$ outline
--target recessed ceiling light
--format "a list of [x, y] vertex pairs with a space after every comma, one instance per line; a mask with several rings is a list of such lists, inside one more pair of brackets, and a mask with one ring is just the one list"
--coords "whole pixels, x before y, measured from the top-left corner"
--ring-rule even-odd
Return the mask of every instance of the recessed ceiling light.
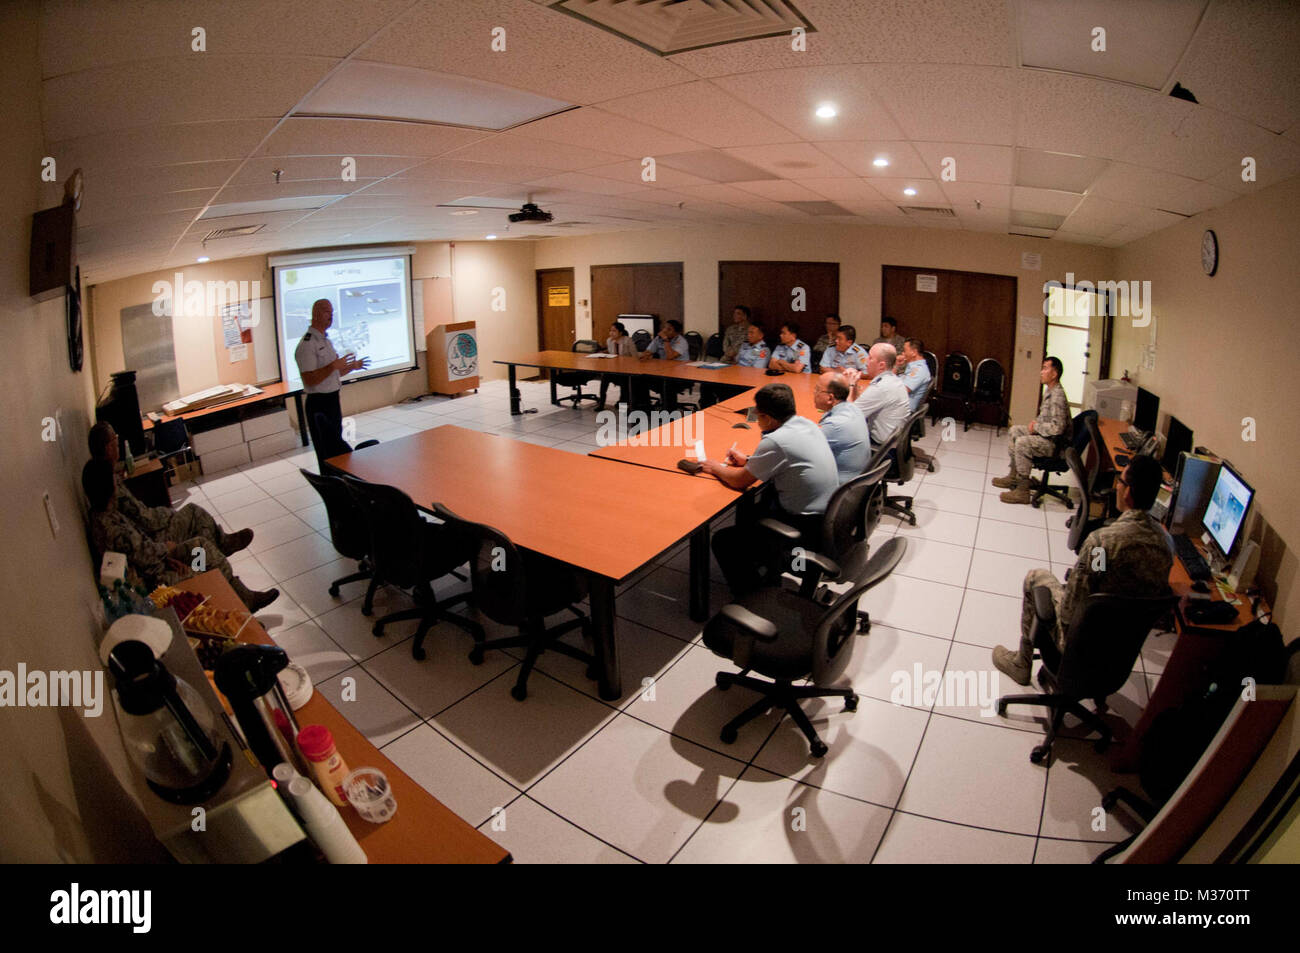
[[487, 240], [493, 240], [497, 238], [497, 235], [493, 234], [488, 234], [486, 237]]
[[474, 209], [465, 209], [450, 212], [449, 214], [455, 216], [465, 216], [478, 214], [478, 211]]
[[914, 196], [917, 194], [917, 190], [910, 187], [903, 190], [904, 195], [909, 196]]
[[827, 119], [834, 118], [838, 111], [834, 105], [827, 103], [817, 107], [815, 114], [818, 118]]
[[875, 158], [873, 161], [873, 166], [882, 168], [886, 167], [890, 164], [888, 158], [881, 156]]
[[205, 263], [211, 260], [209, 256], [201, 256], [196, 259], [197, 263]]

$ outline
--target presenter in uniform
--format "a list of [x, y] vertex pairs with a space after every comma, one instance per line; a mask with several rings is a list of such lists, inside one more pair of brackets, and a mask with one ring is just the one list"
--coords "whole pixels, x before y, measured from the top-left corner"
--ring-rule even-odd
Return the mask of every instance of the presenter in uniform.
[[325, 333], [333, 322], [333, 305], [328, 299], [320, 299], [313, 304], [311, 325], [295, 350], [295, 358], [306, 395], [305, 406], [310, 436], [322, 468], [325, 459], [351, 451], [351, 446], [343, 440], [341, 409], [339, 395], [342, 376], [369, 366], [369, 357], [357, 360], [352, 353], [339, 357]]

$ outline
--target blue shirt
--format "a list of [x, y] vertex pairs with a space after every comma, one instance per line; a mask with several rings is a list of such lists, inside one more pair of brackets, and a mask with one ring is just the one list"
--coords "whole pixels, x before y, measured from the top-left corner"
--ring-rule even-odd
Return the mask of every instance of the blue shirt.
[[811, 373], [811, 349], [802, 340], [797, 339], [792, 345], [780, 344], [774, 349], [771, 356], [772, 360], [781, 360], [793, 363], [802, 363], [803, 367], [802, 373]]
[[910, 409], [913, 413], [919, 406], [926, 393], [932, 378], [927, 362], [923, 358], [908, 363], [902, 374], [898, 375], [906, 387], [908, 394]]
[[741, 366], [765, 368], [769, 365], [770, 351], [763, 340], [757, 344], [744, 343], [740, 346], [737, 356], [736, 363]]
[[827, 411], [821, 420], [820, 425], [836, 461], [840, 485], [860, 475], [866, 470], [871, 455], [871, 448], [867, 424], [864, 415], [850, 402], [842, 401]]
[[775, 486], [780, 507], [791, 515], [811, 515], [824, 513], [830, 499], [839, 484], [836, 460], [826, 439], [816, 423], [795, 414], [779, 427], [763, 436], [754, 452], [748, 459], [745, 467], [757, 478]]
[[820, 367], [824, 371], [852, 367], [862, 371], [866, 371], [867, 350], [853, 342], [848, 349], [842, 352], [833, 346], [824, 352]]
[[876, 447], [887, 441], [910, 415], [907, 391], [902, 379], [890, 371], [885, 371], [871, 381], [854, 403], [868, 425], [871, 441]]
[[[689, 345], [684, 335], [678, 334], [669, 345], [674, 353], [673, 360], [684, 361], [688, 359], [689, 351]], [[660, 358], [665, 357], [665, 340], [657, 334], [645, 350], [654, 358]]]

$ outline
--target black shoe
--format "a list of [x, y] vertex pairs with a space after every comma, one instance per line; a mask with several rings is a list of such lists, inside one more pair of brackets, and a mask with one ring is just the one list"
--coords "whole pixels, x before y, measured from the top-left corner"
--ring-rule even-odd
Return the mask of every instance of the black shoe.
[[277, 600], [280, 594], [278, 589], [273, 588], [269, 590], [250, 592], [250, 598], [248, 604], [249, 610], [253, 615], [267, 607]]
[[232, 555], [245, 549], [250, 545], [254, 535], [254, 531], [250, 528], [246, 528], [235, 533], [226, 535], [224, 541], [225, 545], [223, 551], [226, 556]]

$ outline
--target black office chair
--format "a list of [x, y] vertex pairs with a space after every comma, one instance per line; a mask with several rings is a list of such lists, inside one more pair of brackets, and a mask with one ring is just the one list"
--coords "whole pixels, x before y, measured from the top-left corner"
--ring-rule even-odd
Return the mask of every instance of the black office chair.
[[[763, 697], [721, 728], [720, 737], [725, 744], [735, 742], [740, 727], [778, 705], [787, 712], [808, 740], [813, 757], [823, 757], [828, 750], [798, 702], [804, 698], [835, 696], [844, 698], [845, 711], [855, 711], [859, 699], [852, 687], [830, 687], [848, 668], [857, 635], [854, 613], [861, 597], [890, 574], [902, 557], [907, 541], [897, 536], [887, 541], [868, 561], [848, 591], [836, 597], [829, 606], [803, 593], [816, 589], [822, 576], [835, 579], [842, 575], [834, 562], [814, 552], [806, 553], [805, 582], [798, 592], [779, 587], [760, 588], [725, 606], [705, 625], [703, 645], [742, 668], [739, 673], [718, 672], [714, 682], [720, 691], [737, 684], [759, 692]], [[796, 686], [795, 682], [810, 676], [811, 684]], [[751, 670], [773, 681], [748, 676]]]
[[688, 344], [688, 356], [690, 361], [699, 361], [704, 351], [705, 343], [703, 337], [699, 332], [693, 331], [688, 331], [683, 334]]
[[953, 352], [948, 355], [944, 362], [942, 375], [938, 380], [938, 388], [931, 402], [931, 424], [941, 416], [965, 419], [973, 387], [973, 372], [970, 360], [963, 352]]
[[[1065, 450], [1064, 456], [1071, 479], [1078, 491], [1081, 504], [1067, 521], [1068, 536], [1067, 543], [1072, 551], [1077, 554], [1089, 534], [1104, 524], [1107, 513], [1107, 502], [1094, 494], [1093, 487], [1094, 474], [1090, 476], [1077, 451], [1071, 446]], [[1100, 505], [1100, 514], [1094, 515], [1093, 508]]]
[[1095, 743], [1096, 751], [1104, 751], [1112, 738], [1111, 728], [1099, 714], [1086, 710], [1081, 703], [1084, 699], [1094, 699], [1099, 711], [1105, 711], [1107, 698], [1122, 687], [1131, 673], [1144, 641], [1155, 623], [1175, 606], [1178, 598], [1168, 591], [1154, 597], [1095, 594], [1087, 596], [1067, 624], [1064, 654], [1058, 651], [1053, 634], [1055, 609], [1049, 589], [1040, 587], [1033, 590], [1035, 617], [1032, 631], [1037, 657], [1044, 659], [1038, 682], [1046, 690], [1044, 694], [1002, 696], [996, 705], [999, 716], [1004, 715], [1008, 706], [1024, 704], [1049, 707], [1053, 714], [1043, 743], [1033, 748], [1029, 759], [1035, 764], [1050, 762], [1052, 745], [1067, 713], [1073, 714], [1101, 736]]
[[391, 613], [380, 618], [372, 625], [372, 633], [379, 638], [389, 623], [411, 619], [420, 620], [412, 646], [412, 657], [417, 660], [425, 659], [423, 642], [429, 628], [441, 621], [451, 622], [481, 641], [484, 636], [480, 625], [448, 611], [451, 607], [469, 600], [468, 591], [439, 601], [434, 594], [430, 581], [450, 574], [465, 579], [454, 571], [473, 555], [473, 540], [444, 525], [435, 525], [422, 518], [411, 499], [398, 488], [364, 482], [346, 475], [342, 478], [366, 518], [370, 533], [370, 553], [375, 575], [385, 584], [410, 590], [417, 604], [415, 608]]
[[643, 352], [650, 344], [653, 338], [651, 333], [643, 329], [638, 329], [632, 335], [633, 344], [638, 352]]
[[931, 374], [932, 383], [938, 380], [938, 363], [937, 356], [932, 351], [923, 351], [923, 357], [926, 362]]
[[715, 360], [721, 358], [723, 354], [723, 339], [720, 333], [714, 332], [707, 340], [704, 353], [709, 358]]
[[[593, 655], [559, 641], [560, 636], [580, 628], [587, 645], [591, 644], [590, 620], [576, 605], [587, 593], [586, 577], [563, 563], [538, 554], [521, 552], [506, 535], [492, 527], [464, 520], [440, 504], [433, 503], [434, 514], [461, 537], [471, 539], [472, 553], [470, 560], [472, 587], [471, 604], [481, 613], [499, 624], [518, 627], [520, 636], [486, 641], [480, 629], [469, 657], [474, 665], [482, 664], [485, 650], [527, 646], [527, 653], [511, 693], [520, 702], [526, 698], [527, 680], [538, 658], [545, 650], [554, 650], [586, 663], [588, 678], [596, 678]], [[545, 618], [565, 609], [576, 617], [547, 630]]]
[[973, 418], [984, 408], [992, 411], [995, 428], [995, 435], [1008, 425], [1008, 414], [1006, 406], [1006, 374], [1001, 364], [993, 358], [985, 358], [979, 362], [975, 370], [974, 387], [966, 418], [965, 430], [968, 430]]
[[373, 598], [380, 581], [375, 575], [370, 556], [370, 532], [365, 514], [342, 477], [317, 475], [300, 467], [300, 473], [319, 494], [325, 506], [329, 523], [331, 541], [336, 551], [345, 558], [357, 561], [358, 571], [336, 579], [330, 585], [327, 592], [337, 599], [342, 585], [361, 580], [370, 580], [361, 611], [366, 617], [373, 613]]
[[[916, 464], [926, 467], [929, 472], [935, 472], [935, 457], [925, 450], [914, 445], [912, 451]], [[925, 435], [926, 431], [925, 415], [921, 415], [915, 422], [912, 429], [912, 437], [914, 441]], [[928, 405], [935, 386], [935, 379], [932, 377], [925, 393], [917, 406]]]
[[1068, 467], [1064, 455], [1065, 448], [1073, 447], [1077, 453], [1082, 453], [1090, 438], [1086, 422], [1089, 415], [1096, 417], [1096, 410], [1086, 410], [1075, 416], [1072, 421], [1071, 435], [1061, 434], [1052, 438], [1054, 450], [1052, 455], [1031, 457], [1031, 469], [1041, 471], [1041, 479], [1031, 484], [1030, 502], [1033, 507], [1040, 507], [1043, 496], [1052, 496], [1069, 506], [1073, 506], [1068, 485], [1050, 483], [1051, 474], [1067, 473]]
[[913, 511], [913, 496], [889, 493], [888, 484], [904, 485], [912, 480], [914, 476], [915, 459], [912, 447], [912, 432], [915, 421], [927, 414], [929, 409], [928, 405], [922, 403], [903, 423], [898, 429], [897, 446], [892, 458], [892, 464], [885, 482], [885, 493], [883, 501], [884, 510], [904, 520], [911, 525], [916, 525], [916, 517]]
[[163, 466], [168, 486], [172, 481], [172, 476], [178, 464], [187, 464], [193, 462], [195, 458], [185, 420], [179, 417], [174, 419], [157, 423], [153, 429], [154, 450]]
[[[562, 401], [572, 401], [575, 409], [582, 400], [591, 400], [600, 403], [602, 398], [599, 394], [583, 393], [582, 388], [593, 381], [598, 380], [601, 375], [583, 371], [552, 369], [550, 375], [551, 404], [558, 406]], [[570, 350], [575, 353], [588, 354], [602, 351], [603, 347], [594, 340], [582, 339], [574, 342]], [[574, 389], [570, 395], [558, 396], [557, 387], [566, 387]]]
[[[858, 476], [839, 486], [828, 503], [817, 538], [805, 539], [798, 529], [774, 518], [761, 519], [757, 525], [775, 535], [782, 553], [790, 552], [797, 546], [813, 550], [833, 560], [839, 566], [842, 577], [856, 579], [865, 566], [869, 550], [869, 536], [879, 522], [883, 496], [882, 482], [892, 462], [884, 458]], [[861, 610], [858, 614], [861, 632], [867, 632], [870, 627], [869, 615]], [[804, 592], [810, 598], [813, 592]]]

